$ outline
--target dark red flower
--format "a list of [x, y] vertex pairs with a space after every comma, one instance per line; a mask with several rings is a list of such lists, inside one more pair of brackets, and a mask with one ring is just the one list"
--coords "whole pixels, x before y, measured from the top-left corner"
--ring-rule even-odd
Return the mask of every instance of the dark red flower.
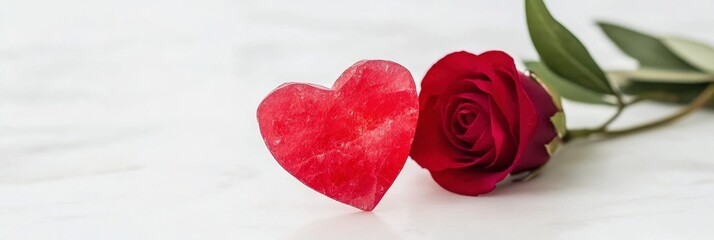
[[491, 51], [476, 55], [466, 52], [457, 52], [447, 55], [432, 66], [421, 83], [421, 92], [419, 96], [420, 110], [416, 133], [410, 155], [420, 166], [429, 170], [434, 180], [445, 189], [456, 193], [473, 196], [493, 191], [496, 183], [502, 181], [510, 174], [534, 169], [546, 163], [551, 156], [545, 147], [558, 135], [550, 118], [560, 110], [542, 85], [517, 70], [513, 59], [505, 53], [498, 51]]

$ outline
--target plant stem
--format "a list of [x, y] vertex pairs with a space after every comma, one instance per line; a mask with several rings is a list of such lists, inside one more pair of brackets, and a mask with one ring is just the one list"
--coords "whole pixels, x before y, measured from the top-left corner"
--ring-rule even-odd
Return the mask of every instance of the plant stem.
[[619, 94], [616, 95], [617, 99], [617, 109], [615, 114], [603, 124], [599, 127], [595, 129], [599, 130], [603, 131], [607, 129], [609, 125], [613, 123], [622, 113], [627, 106], [624, 102], [622, 98]]
[[626, 103], [627, 106], [633, 105], [637, 103], [641, 102], [645, 100], [648, 100], [650, 97], [646, 95], [641, 95], [639, 96], [638, 96]]
[[[608, 130], [606, 126], [613, 121], [609, 121], [602, 127], [594, 129], [579, 129], [569, 130], [562, 140], [566, 143], [574, 139], [585, 138], [595, 134], [604, 137], [617, 137], [635, 133], [665, 125], [671, 123], [684, 117], [698, 109], [707, 103], [714, 95], [714, 83], [711, 83], [688, 105], [674, 114], [669, 116], [649, 123], [629, 128], [618, 130]], [[618, 112], [611, 120], [616, 118], [622, 110], [619, 109], [624, 109], [625, 104], [618, 105]]]
[[671, 123], [684, 117], [700, 108], [708, 102], [714, 95], [714, 83], [710, 83], [708, 87], [703, 90], [697, 98], [696, 98], [686, 107], [674, 114], [656, 121], [645, 124], [638, 126], [625, 129], [609, 131], [605, 131], [601, 133], [603, 136], [610, 137], [615, 137], [629, 134], [651, 129]]

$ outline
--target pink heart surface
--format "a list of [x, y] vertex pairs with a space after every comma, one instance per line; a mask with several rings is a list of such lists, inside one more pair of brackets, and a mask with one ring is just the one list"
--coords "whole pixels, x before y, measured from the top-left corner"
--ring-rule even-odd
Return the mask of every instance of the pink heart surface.
[[371, 211], [377, 205], [396, 178], [405, 164], [414, 136], [418, 115], [418, 100], [414, 81], [409, 71], [397, 63], [381, 60], [365, 60], [354, 64], [338, 78], [331, 89], [320, 86], [300, 83], [286, 83], [275, 89], [259, 105], [257, 115], [261, 133], [269, 150], [282, 167], [307, 186], [333, 199], [366, 211]]

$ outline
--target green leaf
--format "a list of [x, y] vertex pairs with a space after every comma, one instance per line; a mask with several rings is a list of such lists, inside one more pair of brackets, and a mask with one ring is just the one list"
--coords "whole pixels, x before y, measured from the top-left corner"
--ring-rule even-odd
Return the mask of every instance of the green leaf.
[[658, 38], [624, 27], [609, 23], [601, 22], [597, 23], [604, 32], [615, 44], [619, 48], [626, 54], [639, 61], [641, 67], [670, 69], [677, 70], [686, 70], [690, 71], [695, 70], [692, 66], [676, 55]]
[[533, 61], [527, 61], [523, 63], [526, 65], [527, 69], [535, 73], [546, 86], [562, 96], [563, 97], [574, 101], [597, 104], [602, 104], [613, 105], [613, 103], [606, 101], [604, 94], [587, 89], [566, 80], [555, 74], [542, 63]]
[[[620, 89], [625, 93], [644, 97], [649, 100], [651, 100], [668, 103], [683, 104], [688, 104], [702, 92], [710, 83], [682, 83], [660, 82], [656, 82], [636, 80], [629, 80], [620, 85]], [[705, 106], [709, 108], [714, 108], [714, 99], [708, 102]]]
[[562, 140], [562, 138], [560, 137], [555, 137], [557, 138], [553, 138], [549, 143], [545, 145], [546, 150], [549, 155], [549, 156], [553, 156], [559, 148], [561, 144]]
[[714, 82], [714, 74], [710, 74], [693, 71], [669, 70], [657, 69], [643, 68], [638, 70], [628, 71], [611, 71], [607, 73], [613, 81], [635, 79], [639, 81], [671, 83], [703, 83]]
[[561, 138], [566, 134], [567, 130], [565, 116], [564, 112], [560, 111], [559, 111], [550, 118], [551, 121], [554, 125], [556, 129], [558, 137]]
[[674, 83], [654, 82], [638, 80], [630, 80], [621, 85], [621, 89], [626, 93], [636, 95], [642, 95], [654, 93], [664, 93], [674, 95], [679, 95], [681, 96], [670, 99], [673, 102], [679, 99], [683, 102], [698, 95], [699, 92], [705, 88], [709, 84], [703, 83]]
[[691, 65], [700, 70], [711, 73], [714, 73], [714, 47], [696, 41], [674, 37], [670, 37], [668, 38], [663, 38], [662, 42], [678, 56]]
[[592, 58], [583, 44], [567, 29], [552, 17], [542, 0], [525, 0], [527, 24], [533, 44], [540, 56], [543, 63], [554, 72], [565, 79], [582, 87], [596, 92], [608, 94], [615, 94], [613, 89], [604, 73]]

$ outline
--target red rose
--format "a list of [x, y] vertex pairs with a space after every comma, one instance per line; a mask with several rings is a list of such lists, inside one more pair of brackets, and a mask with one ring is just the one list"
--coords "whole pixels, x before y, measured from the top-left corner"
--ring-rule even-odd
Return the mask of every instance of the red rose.
[[534, 169], [546, 163], [551, 156], [545, 147], [558, 135], [551, 119], [559, 110], [551, 97], [542, 85], [517, 70], [511, 57], [505, 53], [498, 51], [491, 51], [476, 55], [466, 52], [457, 52], [447, 55], [432, 66], [423, 79], [419, 96], [420, 110], [416, 133], [410, 155], [420, 166], [429, 170], [434, 180], [444, 188], [455, 193], [474, 196], [492, 191], [496, 183], [503, 180], [510, 174]]

